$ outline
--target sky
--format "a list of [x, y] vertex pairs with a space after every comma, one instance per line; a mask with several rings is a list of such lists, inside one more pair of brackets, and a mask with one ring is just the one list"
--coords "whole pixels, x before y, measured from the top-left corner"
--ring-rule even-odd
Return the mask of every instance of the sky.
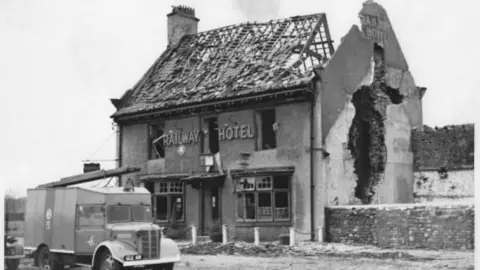
[[[362, 6], [363, 0], [196, 0], [96, 0], [0, 0], [0, 88], [2, 93], [0, 147], [1, 174], [0, 179], [6, 193], [18, 196], [26, 195], [26, 189], [67, 176], [81, 173], [83, 168], [82, 160], [112, 160], [116, 158], [115, 136], [110, 116], [115, 110], [109, 99], [119, 97], [136, 83], [166, 48], [167, 15], [173, 5], [185, 5], [195, 8], [199, 23], [199, 32], [248, 21], [261, 21], [322, 12], [326, 13], [335, 48], [353, 24], [359, 24], [358, 13]], [[446, 1], [406, 0], [377, 0], [387, 12], [417, 85], [428, 88], [423, 100], [424, 124], [437, 126], [475, 122], [477, 100], [475, 79], [478, 75], [477, 68], [476, 36], [475, 26], [479, 25], [475, 0]], [[101, 161], [103, 169], [115, 168], [115, 161]]]

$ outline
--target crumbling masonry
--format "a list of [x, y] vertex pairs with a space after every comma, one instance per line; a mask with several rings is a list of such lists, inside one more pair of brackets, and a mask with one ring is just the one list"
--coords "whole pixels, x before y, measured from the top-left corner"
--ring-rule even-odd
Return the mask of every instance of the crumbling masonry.
[[375, 189], [383, 178], [387, 157], [387, 149], [385, 143], [385, 131], [386, 109], [389, 104], [400, 104], [403, 100], [403, 95], [400, 94], [399, 89], [394, 89], [388, 86], [386, 82], [386, 71], [383, 48], [375, 44], [374, 47], [374, 74], [373, 81], [370, 86], [362, 86], [353, 94], [352, 101], [356, 111], [349, 131], [348, 140], [348, 148], [354, 158], [354, 171], [357, 176], [357, 185], [355, 191], [355, 197], [359, 198], [364, 204], [368, 204], [372, 203], [375, 193]]

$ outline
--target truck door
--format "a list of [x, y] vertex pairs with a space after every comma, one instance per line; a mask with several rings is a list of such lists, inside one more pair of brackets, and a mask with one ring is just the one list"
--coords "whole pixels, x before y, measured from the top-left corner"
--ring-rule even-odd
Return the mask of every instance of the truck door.
[[98, 244], [105, 240], [105, 207], [101, 205], [78, 205], [76, 212], [76, 225], [75, 246], [75, 250], [77, 255], [91, 255], [94, 251]]

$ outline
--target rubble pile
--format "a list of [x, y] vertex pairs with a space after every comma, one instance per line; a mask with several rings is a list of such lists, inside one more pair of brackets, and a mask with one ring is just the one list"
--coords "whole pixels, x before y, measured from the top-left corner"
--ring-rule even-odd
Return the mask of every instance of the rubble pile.
[[281, 245], [277, 242], [262, 243], [256, 247], [253, 243], [239, 242], [230, 242], [226, 244], [209, 242], [204, 242], [193, 245], [189, 245], [181, 248], [182, 254], [199, 255], [236, 255], [247, 256], [268, 257], [291, 256], [296, 256], [311, 257], [322, 256], [359, 257], [390, 259], [417, 260], [431, 260], [434, 258], [424, 257], [418, 257], [403, 251], [389, 251], [374, 247], [359, 246], [330, 243], [326, 244], [309, 242], [301, 242], [292, 247], [291, 246]]

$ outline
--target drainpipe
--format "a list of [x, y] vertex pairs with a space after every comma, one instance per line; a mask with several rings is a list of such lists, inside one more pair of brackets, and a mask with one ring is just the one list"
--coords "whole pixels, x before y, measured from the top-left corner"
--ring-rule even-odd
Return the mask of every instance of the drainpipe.
[[[123, 130], [121, 125], [117, 123], [117, 168], [120, 168], [122, 165], [122, 143], [123, 137], [122, 130]], [[121, 186], [121, 176], [118, 176], [118, 181], [117, 185], [120, 186]]]
[[317, 95], [315, 87], [315, 80], [314, 78], [310, 84], [309, 82], [309, 87], [313, 94], [312, 96], [310, 114], [310, 196], [311, 214], [310, 212], [311, 220], [311, 241], [315, 240], [315, 232], [314, 228], [315, 224], [315, 182], [314, 167], [316, 163], [315, 154], [314, 141], [315, 143], [315, 126], [316, 128], [315, 119], [316, 97]]

